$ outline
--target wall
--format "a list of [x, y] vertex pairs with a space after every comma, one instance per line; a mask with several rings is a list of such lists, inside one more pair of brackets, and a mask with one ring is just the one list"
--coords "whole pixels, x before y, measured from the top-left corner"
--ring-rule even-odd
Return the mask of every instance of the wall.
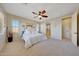
[[61, 18], [56, 18], [58, 19], [51, 19], [47, 21], [45, 21], [45, 22], [41, 24], [41, 30], [45, 35], [46, 33], [46, 23], [50, 23], [51, 29], [51, 38], [59, 40], [62, 40], [62, 25]]
[[41, 26], [41, 32], [45, 34], [46, 34], [46, 23], [42, 23]]
[[34, 21], [30, 21], [32, 20], [27, 19], [17, 16], [6, 13], [7, 19], [7, 24], [9, 28], [9, 30], [12, 30], [12, 25], [11, 27], [12, 23], [12, 20], [18, 20], [20, 22], [20, 26], [24, 24], [26, 25], [29, 24], [36, 24], [36, 22]]
[[51, 34], [52, 38], [62, 40], [62, 36], [61, 38], [62, 33], [62, 31], [61, 33], [62, 29], [61, 26], [62, 28], [61, 24], [62, 24], [60, 17], [59, 19], [56, 19], [52, 21], [51, 26]]
[[1, 32], [0, 33], [3, 32], [4, 22], [4, 15], [2, 7], [0, 5], [0, 17], [1, 29], [0, 28]]
[[0, 33], [4, 32], [3, 31], [4, 21], [4, 16], [2, 12], [0, 10]]
[[55, 19], [51, 19], [47, 21], [45, 21], [45, 22], [41, 24], [41, 28], [42, 32], [46, 33], [46, 29], [45, 31], [46, 27], [46, 23], [50, 23], [51, 27], [51, 38], [58, 39], [58, 40], [62, 40], [62, 34], [63, 36], [62, 31], [62, 18], [71, 17], [71, 15], [67, 15], [67, 16], [60, 17]]
[[23, 25], [29, 25], [27, 24], [36, 25], [37, 23], [37, 22], [27, 19], [17, 16], [6, 13], [7, 21], [8, 31], [11, 31], [12, 32], [12, 21], [14, 20], [18, 20], [20, 24], [19, 26], [19, 30], [18, 33], [13, 33], [14, 34], [13, 37], [15, 41], [17, 39], [18, 41], [18, 37], [19, 38], [22, 26]]
[[1, 51], [5, 44], [5, 34], [4, 27], [4, 23], [5, 17], [4, 12], [0, 4], [0, 21], [2, 25], [0, 26], [3, 28], [0, 28], [1, 29], [0, 36], [0, 51]]

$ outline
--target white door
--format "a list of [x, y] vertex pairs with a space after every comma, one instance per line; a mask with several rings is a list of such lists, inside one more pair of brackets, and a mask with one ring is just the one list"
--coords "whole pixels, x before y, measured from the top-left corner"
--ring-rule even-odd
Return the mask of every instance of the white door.
[[71, 30], [72, 38], [71, 36], [72, 40], [72, 41], [77, 47], [77, 12], [75, 12], [72, 16], [72, 23], [71, 21], [72, 25], [71, 23], [72, 32]]

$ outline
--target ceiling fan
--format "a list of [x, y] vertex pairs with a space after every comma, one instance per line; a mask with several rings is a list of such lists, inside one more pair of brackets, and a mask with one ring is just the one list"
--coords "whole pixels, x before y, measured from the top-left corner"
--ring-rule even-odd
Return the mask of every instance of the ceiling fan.
[[37, 12], [39, 13], [33, 12], [32, 13], [36, 16], [33, 18], [37, 18], [38, 17], [41, 21], [42, 17], [47, 18], [48, 16], [46, 14], [46, 10], [42, 10], [42, 11]]

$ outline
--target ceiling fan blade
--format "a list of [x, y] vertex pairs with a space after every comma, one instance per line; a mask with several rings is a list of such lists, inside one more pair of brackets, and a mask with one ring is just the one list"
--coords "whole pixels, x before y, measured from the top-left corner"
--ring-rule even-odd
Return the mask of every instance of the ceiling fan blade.
[[38, 15], [34, 17], [35, 18], [39, 17], [38, 16]]
[[33, 12], [32, 11], [33, 14], [38, 15], [37, 13]]
[[42, 14], [46, 13], [45, 9], [44, 11], [43, 9]]
[[46, 15], [42, 15], [42, 17], [47, 17], [45, 18], [49, 17]]

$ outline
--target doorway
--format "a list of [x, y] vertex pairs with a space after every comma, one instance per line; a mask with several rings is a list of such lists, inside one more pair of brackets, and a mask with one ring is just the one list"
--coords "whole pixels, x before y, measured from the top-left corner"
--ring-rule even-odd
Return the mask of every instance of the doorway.
[[71, 38], [71, 17], [65, 17], [67, 18], [63, 18], [62, 21], [62, 39], [65, 40], [70, 40]]
[[47, 39], [50, 39], [51, 37], [51, 27], [49, 23], [47, 23], [46, 26], [46, 35]]

